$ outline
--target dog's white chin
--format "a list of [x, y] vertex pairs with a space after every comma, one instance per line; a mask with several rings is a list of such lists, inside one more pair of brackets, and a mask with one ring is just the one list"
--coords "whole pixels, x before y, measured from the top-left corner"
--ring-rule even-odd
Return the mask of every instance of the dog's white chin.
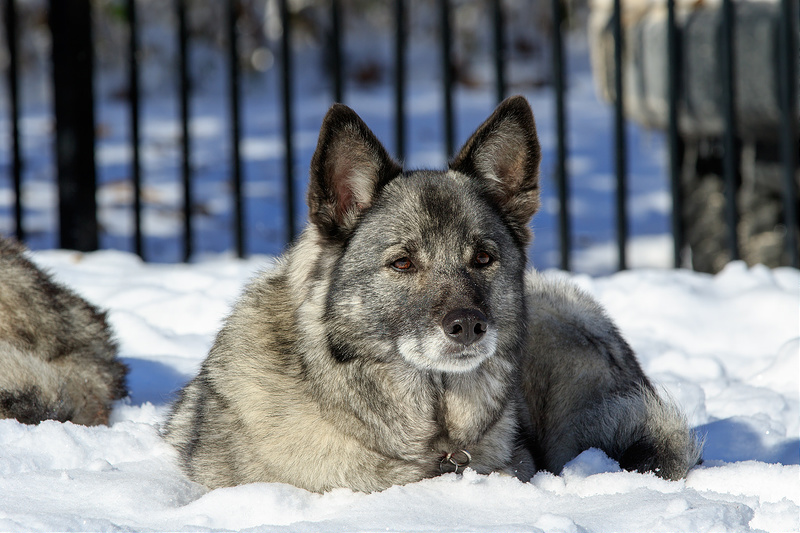
[[464, 373], [474, 370], [484, 361], [495, 353], [497, 342], [496, 332], [490, 331], [479, 341], [467, 347], [462, 346], [447, 338], [442, 334], [428, 336], [421, 338], [409, 336], [403, 336], [398, 341], [399, 352], [406, 361], [421, 369], [453, 373]]

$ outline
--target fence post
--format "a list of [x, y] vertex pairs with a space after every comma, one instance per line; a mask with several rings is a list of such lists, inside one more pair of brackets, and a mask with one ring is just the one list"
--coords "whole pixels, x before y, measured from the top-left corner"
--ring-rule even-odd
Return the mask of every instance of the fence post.
[[781, 0], [781, 38], [780, 55], [781, 67], [778, 71], [782, 74], [781, 85], [781, 152], [783, 167], [783, 195], [784, 221], [786, 228], [785, 248], [787, 256], [788, 264], [796, 268], [800, 265], [800, 258], [798, 258], [798, 216], [796, 205], [798, 192], [796, 183], [798, 139], [797, 132], [797, 73], [796, 64], [797, 54], [796, 28], [795, 24], [797, 13], [794, 12], [793, 0]]
[[19, 124], [19, 95], [18, 72], [18, 49], [16, 0], [6, 0], [4, 18], [7, 44], [9, 52], [8, 77], [11, 119], [12, 159], [12, 175], [15, 197], [15, 235], [18, 240], [23, 241], [25, 237], [23, 225], [22, 200], [22, 167]]
[[671, 225], [673, 237], [673, 266], [678, 269], [682, 263], [681, 253], [684, 245], [682, 211], [681, 168], [683, 145], [678, 129], [679, 80], [680, 54], [678, 32], [676, 20], [676, 0], [667, 0], [668, 15], [667, 20], [668, 66], [668, 130], [669, 152], [669, 167], [672, 201], [672, 218]]
[[556, 178], [560, 208], [559, 210], [560, 268], [564, 270], [570, 270], [571, 232], [569, 214], [569, 187], [566, 164], [567, 150], [566, 144], [565, 87], [564, 49], [562, 35], [563, 14], [561, 0], [552, 0], [553, 20], [553, 72], [555, 89], [557, 150], [556, 159]]
[[454, 155], [454, 128], [453, 105], [453, 68], [451, 52], [451, 40], [450, 9], [449, 0], [439, 0], [441, 31], [441, 42], [443, 85], [444, 121], [445, 152], [448, 160]]
[[344, 103], [343, 72], [342, 40], [341, 31], [341, 9], [340, 0], [331, 0], [331, 37], [332, 45], [331, 49], [333, 74], [333, 97], [335, 102]]
[[284, 143], [285, 147], [285, 194], [287, 225], [287, 243], [291, 243], [294, 239], [296, 231], [295, 222], [294, 189], [293, 129], [293, 123], [292, 72], [291, 27], [290, 14], [288, 0], [280, 0], [280, 16], [282, 28], [281, 42], [282, 58], [282, 69], [281, 73], [282, 83]]
[[396, 157], [403, 163], [405, 156], [405, 60], [406, 34], [406, 20], [404, 0], [395, 0], [395, 20], [396, 24], [395, 43], [395, 130]]
[[240, 139], [240, 75], [237, 26], [239, 4], [237, 0], [227, 0], [227, 23], [229, 62], [229, 94], [230, 114], [231, 160], [232, 180], [234, 200], [234, 234], [237, 256], [241, 258], [245, 257], [246, 251], [244, 216], [244, 207]]
[[130, 118], [130, 141], [132, 149], [132, 167], [134, 226], [134, 252], [144, 259], [144, 250], [142, 228], [141, 158], [140, 153], [140, 118], [139, 103], [140, 99], [139, 80], [139, 71], [138, 30], [136, 0], [127, 0], [127, 5], [129, 32], [128, 63]]
[[621, 0], [614, 0], [614, 7], [613, 30], [615, 44], [614, 51], [615, 73], [614, 79], [615, 93], [615, 155], [617, 180], [616, 203], [616, 215], [618, 258], [618, 267], [620, 271], [627, 268], [626, 252], [627, 236], [627, 211], [626, 207], [627, 199], [627, 172], [625, 122], [624, 115], [623, 70], [623, 36]]
[[493, 24], [494, 52], [495, 87], [496, 99], [499, 104], [504, 99], [507, 91], [507, 86], [505, 72], [505, 54], [506, 52], [504, 26], [504, 17], [502, 0], [495, 0], [493, 3], [493, 10], [492, 14]]
[[735, 106], [736, 99], [735, 90], [735, 74], [734, 70], [735, 58], [735, 14], [733, 0], [722, 0], [722, 47], [721, 67], [722, 81], [722, 102], [725, 127], [723, 138], [724, 153], [722, 162], [723, 166], [725, 206], [725, 215], [727, 230], [727, 237], [731, 261], [740, 259], [737, 234], [738, 218], [738, 210], [736, 194], [738, 188], [739, 174], [739, 146], [737, 140], [737, 126]]
[[178, 56], [179, 62], [178, 69], [182, 156], [181, 161], [184, 207], [184, 240], [183, 261], [188, 262], [193, 254], [192, 194], [191, 149], [191, 141], [189, 123], [189, 100], [190, 84], [187, 41], [188, 43], [188, 32], [186, 16], [186, 0], [175, 0], [175, 6], [178, 25]]
[[98, 228], [96, 216], [96, 173], [94, 152], [95, 144], [93, 101], [93, 58], [91, 18], [91, 2], [87, 0], [49, 0], [49, 23], [52, 34], [52, 51], [54, 98], [56, 125], [56, 154], [58, 174], [60, 238], [60, 247], [84, 251], [89, 251], [98, 249]]

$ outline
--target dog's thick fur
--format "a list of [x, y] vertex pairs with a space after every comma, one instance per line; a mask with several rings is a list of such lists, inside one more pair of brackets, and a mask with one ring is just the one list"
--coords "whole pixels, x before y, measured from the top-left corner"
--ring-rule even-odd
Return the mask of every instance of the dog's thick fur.
[[116, 359], [117, 348], [103, 313], [70, 290], [55, 282], [28, 259], [22, 246], [14, 241], [0, 237], [0, 418], [14, 418], [23, 423], [32, 424], [49, 419], [87, 425], [107, 424], [111, 402], [127, 395], [125, 384], [126, 366]]
[[682, 477], [699, 459], [699, 445], [680, 414], [656, 394], [626, 342], [596, 303], [574, 288], [525, 271], [530, 219], [539, 206], [539, 147], [532, 112], [522, 96], [506, 99], [468, 141], [446, 171], [402, 171], [359, 117], [344, 105], [334, 105], [324, 120], [311, 168], [308, 198], [311, 224], [275, 267], [253, 280], [233, 309], [197, 377], [183, 389], [164, 428], [165, 438], [177, 448], [183, 468], [191, 478], [212, 488], [259, 481], [288, 483], [317, 492], [342, 487], [369, 492], [468, 467], [482, 473], [505, 472], [528, 481], [538, 468], [559, 472], [566, 462], [588, 447], [600, 447], [627, 469], [653, 471], [669, 480]]

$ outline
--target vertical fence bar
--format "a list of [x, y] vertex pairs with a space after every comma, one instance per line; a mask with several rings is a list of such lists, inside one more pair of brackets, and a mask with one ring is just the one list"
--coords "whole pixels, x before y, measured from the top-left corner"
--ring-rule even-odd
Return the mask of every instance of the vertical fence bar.
[[87, 0], [49, 0], [49, 23], [52, 34], [52, 48], [54, 103], [56, 122], [56, 153], [58, 173], [60, 240], [61, 247], [83, 251], [89, 251], [98, 249], [98, 227], [96, 215], [96, 182], [93, 83], [93, 52], [91, 14], [91, 2]]
[[184, 215], [184, 249], [183, 260], [188, 262], [193, 252], [192, 204], [191, 161], [190, 153], [191, 143], [189, 124], [189, 94], [188, 53], [187, 49], [188, 35], [185, 0], [176, 0], [176, 5], [178, 24], [179, 77], [179, 89], [181, 118], [182, 166], [182, 176], [184, 203], [183, 209]]
[[493, 11], [494, 62], [496, 99], [498, 103], [504, 99], [507, 91], [507, 86], [505, 72], [505, 57], [506, 51], [505, 42], [503, 5], [502, 0], [496, 0], [492, 1]]
[[798, 246], [798, 215], [796, 207], [798, 192], [796, 183], [798, 139], [797, 124], [798, 111], [797, 102], [797, 48], [794, 3], [797, 0], [782, 0], [781, 4], [780, 59], [780, 76], [782, 117], [781, 118], [781, 155], [783, 167], [783, 196], [784, 222], [786, 227], [785, 250], [790, 265], [796, 268], [800, 265]]
[[282, 29], [282, 69], [281, 73], [282, 79], [283, 116], [285, 156], [285, 199], [287, 222], [287, 244], [295, 238], [294, 181], [293, 148], [292, 79], [291, 25], [288, 0], [280, 0], [280, 13]]
[[668, 70], [667, 74], [668, 84], [668, 129], [669, 167], [672, 201], [672, 218], [671, 222], [673, 238], [673, 267], [678, 268], [682, 265], [681, 255], [684, 244], [682, 212], [681, 165], [683, 146], [678, 130], [679, 80], [680, 54], [676, 16], [675, 0], [667, 0], [667, 26]]
[[341, 28], [341, 4], [340, 0], [331, 0], [331, 29], [332, 47], [333, 85], [334, 101], [343, 103], [344, 99], [343, 88], [343, 65], [341, 49], [342, 45]]
[[557, 142], [556, 165], [556, 178], [560, 209], [558, 222], [560, 243], [560, 267], [564, 270], [570, 270], [571, 232], [569, 213], [569, 188], [566, 164], [567, 143], [566, 138], [565, 93], [565, 76], [562, 32], [563, 16], [561, 0], [552, 0], [553, 23], [553, 70], [556, 106], [556, 128]]
[[244, 209], [240, 142], [240, 75], [237, 26], [239, 4], [238, 0], [227, 0], [227, 25], [229, 60], [229, 100], [230, 108], [231, 162], [232, 180], [234, 199], [234, 235], [237, 255], [241, 258], [245, 256], [246, 250], [244, 223]]
[[406, 20], [404, 0], [395, 0], [394, 4], [395, 8], [395, 20], [396, 24], [395, 43], [395, 129], [396, 157], [402, 162], [405, 156], [405, 58], [406, 36]]
[[18, 70], [18, 48], [16, 0], [6, 0], [4, 17], [8, 51], [9, 51], [8, 78], [9, 94], [10, 98], [12, 155], [11, 170], [15, 199], [15, 237], [22, 242], [25, 238], [23, 222], [22, 191], [22, 165], [19, 122], [19, 93]]
[[615, 44], [614, 51], [615, 73], [614, 77], [615, 95], [615, 154], [617, 183], [616, 200], [616, 217], [618, 260], [618, 267], [621, 271], [627, 268], [626, 248], [627, 236], [627, 211], [626, 207], [627, 197], [626, 139], [625, 130], [623, 80], [623, 48], [622, 13], [620, 0], [614, 0], [613, 32]]
[[736, 195], [738, 178], [738, 150], [735, 108], [736, 97], [734, 84], [735, 80], [734, 63], [735, 12], [732, 0], [723, 0], [722, 7], [721, 49], [722, 101], [725, 128], [723, 136], [723, 175], [725, 203], [725, 215], [728, 246], [731, 260], [739, 260], [739, 251], [737, 234], [738, 210]]
[[134, 252], [144, 259], [142, 224], [140, 134], [140, 113], [139, 106], [140, 100], [139, 77], [139, 48], [136, 0], [127, 0], [128, 27], [129, 25], [128, 59], [130, 130], [130, 140], [132, 151], [131, 174], [132, 172], [134, 224]]
[[441, 24], [441, 46], [443, 81], [444, 134], [446, 157], [449, 158], [453, 156], [454, 152], [454, 128], [453, 105], [453, 69], [451, 53], [451, 38], [450, 9], [449, 0], [439, 0]]

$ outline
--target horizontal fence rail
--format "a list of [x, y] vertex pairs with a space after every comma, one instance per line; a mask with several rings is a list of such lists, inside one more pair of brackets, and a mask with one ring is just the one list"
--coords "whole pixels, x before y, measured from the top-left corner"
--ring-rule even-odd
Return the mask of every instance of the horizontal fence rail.
[[[97, 249], [97, 238], [93, 149], [94, 117], [81, 95], [92, 97], [91, 52], [76, 50], [75, 46], [91, 46], [91, 33], [85, 22], [91, 15], [92, 3], [88, 0], [49, 0], [53, 41], [54, 85], [61, 220], [61, 246], [83, 250]], [[676, 0], [664, 0], [665, 17], [664, 79], [667, 108], [665, 127], [668, 152], [667, 167], [672, 205], [673, 262], [675, 267], [686, 265], [686, 223], [683, 219], [687, 142], [694, 142], [682, 132], [682, 114], [687, 107], [685, 35], [678, 22]], [[780, 80], [776, 80], [781, 112], [779, 143], [782, 182], [781, 201], [785, 231], [784, 263], [798, 266], [798, 191], [797, 28], [798, 16], [793, 0], [774, 0], [781, 3], [778, 42]], [[741, 139], [737, 124], [736, 64], [737, 2], [723, 0], [720, 18], [721, 81], [720, 104], [724, 117], [721, 141], [726, 247], [729, 260], [740, 257], [738, 191]], [[616, 202], [616, 245], [619, 270], [628, 267], [629, 217], [626, 125], [628, 121], [625, 70], [630, 53], [623, 0], [611, 0], [610, 34], [613, 45], [613, 80], [607, 90], [612, 96]], [[552, 81], [554, 90], [556, 155], [554, 175], [559, 206], [558, 223], [561, 268], [570, 270], [572, 246], [568, 154], [566, 59], [564, 47], [565, 4], [560, 0], [552, 0]], [[240, 257], [248, 253], [242, 158], [241, 83], [238, 24], [242, 7], [237, 0], [226, 0], [224, 21], [229, 95], [233, 248]], [[186, 0], [173, 0], [178, 56], [177, 76], [183, 206], [183, 261], [189, 261], [195, 253], [193, 140], [190, 131], [192, 93], [189, 70], [192, 47]], [[293, 52], [293, 4], [288, 0], [276, 1], [282, 30], [279, 45], [280, 100], [284, 156], [283, 179], [285, 238], [287, 244], [297, 236], [294, 162], [296, 123]], [[134, 224], [132, 249], [145, 260], [140, 118], [141, 76], [140, 22], [136, 0], [124, 0], [128, 33], [127, 61]], [[20, 146], [19, 40], [17, 2], [5, 0], [3, 14], [9, 59], [6, 70], [10, 133], [10, 178], [13, 183], [15, 235], [26, 239], [23, 215], [23, 158]], [[402, 160], [406, 155], [406, 107], [408, 14], [411, 2], [400, 0], [385, 1], [394, 24], [393, 81], [395, 154]], [[438, 11], [439, 42], [441, 62], [442, 136], [447, 158], [455, 151], [454, 77], [452, 8], [450, 0], [429, 0]], [[331, 32], [328, 40], [332, 101], [345, 101], [346, 58], [342, 46], [348, 3], [329, 0], [327, 6]], [[488, 30], [493, 46], [494, 93], [498, 102], [508, 94], [506, 15], [503, 1], [488, 1]], [[66, 67], [90, 74], [64, 73]]]

